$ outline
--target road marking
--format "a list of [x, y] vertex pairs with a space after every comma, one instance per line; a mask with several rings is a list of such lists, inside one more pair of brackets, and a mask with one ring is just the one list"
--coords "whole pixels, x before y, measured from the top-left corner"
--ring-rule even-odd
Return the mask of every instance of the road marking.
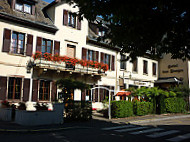
[[181, 131], [175, 130], [169, 130], [171, 131], [167, 131], [158, 133], [151, 134], [149, 135], [145, 135], [151, 138], [156, 138], [166, 136], [172, 134], [174, 134], [179, 132]]
[[115, 130], [113, 131], [120, 132], [126, 132], [131, 131], [144, 129], [149, 127], [135, 127], [137, 128], [124, 129], [119, 130]]
[[173, 142], [178, 142], [183, 140], [188, 139], [190, 138], [190, 133], [186, 133], [188, 134], [180, 135], [166, 140]]
[[153, 128], [149, 129], [136, 132], [129, 133], [132, 134], [142, 134], [151, 132], [155, 132], [163, 130], [164, 129], [158, 128]]
[[136, 127], [133, 125], [127, 125], [123, 126], [119, 126], [113, 127], [102, 128], [102, 130], [111, 130], [123, 128], [127, 128]]

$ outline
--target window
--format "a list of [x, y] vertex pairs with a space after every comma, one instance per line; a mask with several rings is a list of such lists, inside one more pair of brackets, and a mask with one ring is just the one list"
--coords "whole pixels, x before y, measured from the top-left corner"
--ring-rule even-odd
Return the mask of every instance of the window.
[[148, 61], [143, 60], [143, 74], [148, 74]]
[[44, 101], [48, 101], [50, 98], [50, 81], [41, 80], [40, 83], [39, 96], [39, 100]]
[[70, 12], [68, 15], [68, 26], [70, 26], [74, 28], [76, 27], [76, 15], [75, 14]]
[[153, 63], [152, 66], [152, 71], [154, 76], [156, 76], [157, 72], [156, 73], [157, 68], [156, 67], [156, 63]]
[[22, 83], [22, 78], [9, 77], [11, 78], [9, 78], [8, 87], [8, 99], [20, 99], [21, 97]]
[[120, 65], [120, 69], [124, 69], [125, 71], [126, 67], [126, 60], [125, 62], [126, 56], [125, 55], [121, 55]]
[[92, 50], [87, 50], [87, 60], [92, 61], [96, 61], [96, 52]]
[[12, 44], [10, 51], [11, 53], [20, 54], [24, 54], [24, 46], [25, 38], [25, 34], [20, 33], [16, 32], [13, 32], [12, 35], [12, 42], [11, 46]]
[[137, 67], [138, 63], [137, 59], [133, 61], [133, 72], [137, 72], [138, 70], [138, 65]]
[[112, 56], [108, 54], [102, 53], [101, 54], [101, 63], [107, 64], [108, 66], [109, 71], [111, 69], [113, 72], [115, 69], [115, 56], [112, 55]]
[[16, 10], [26, 13], [31, 14], [32, 10], [32, 6], [28, 4], [24, 3], [22, 3], [18, 1], [17, 3], [16, 1], [15, 8]]
[[42, 54], [47, 53], [45, 52], [49, 53], [52, 53], [52, 48], [53, 44], [52, 40], [44, 39], [42, 39], [42, 49], [41, 50]]

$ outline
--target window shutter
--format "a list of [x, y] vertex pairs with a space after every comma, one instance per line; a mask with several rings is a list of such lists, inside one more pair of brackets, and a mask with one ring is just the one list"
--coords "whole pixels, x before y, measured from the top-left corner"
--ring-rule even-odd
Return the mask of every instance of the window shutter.
[[24, 83], [23, 92], [23, 101], [26, 102], [29, 100], [29, 96], [30, 84], [30, 79], [24, 79]]
[[32, 101], [36, 102], [37, 100], [38, 102], [38, 80], [33, 80], [33, 84], [32, 97]]
[[35, 15], [35, 9], [36, 9], [35, 5], [32, 5], [32, 15]]
[[16, 0], [12, 0], [11, 3], [11, 8], [14, 9], [15, 8], [15, 4]]
[[80, 30], [81, 30], [81, 19], [80, 21], [79, 17], [77, 17], [77, 29]]
[[86, 48], [82, 48], [82, 59], [85, 60], [87, 59], [87, 49]]
[[4, 29], [4, 33], [3, 44], [2, 52], [9, 52], [10, 48], [11, 38], [11, 30], [7, 29]]
[[37, 37], [37, 38], [36, 51], [40, 51], [41, 53], [42, 40], [42, 38], [41, 37]]
[[32, 56], [33, 48], [33, 35], [28, 34], [27, 37], [27, 41], [26, 52], [26, 56]]
[[56, 54], [60, 55], [60, 42], [58, 41], [54, 41], [54, 56]]
[[99, 51], [96, 51], [96, 60], [98, 63], [99, 59]]
[[[93, 98], [94, 100], [92, 101], [98, 102], [98, 97], [99, 91], [98, 93], [99, 89], [97, 88], [95, 90], [95, 98]], [[95, 86], [97, 87], [99, 86]]]
[[100, 96], [99, 94], [100, 98], [100, 102], [102, 102], [104, 99], [104, 95], [105, 97], [104, 93], [104, 89], [100, 88]]
[[112, 71], [115, 71], [115, 56], [112, 55], [112, 59], [111, 68]]
[[68, 24], [68, 11], [67, 10], [63, 10], [63, 25], [67, 26]]
[[109, 70], [111, 66], [110, 65], [111, 61], [111, 57], [112, 56], [108, 55], [108, 64]]
[[85, 101], [86, 94], [86, 90], [84, 88], [81, 93], [81, 101]]
[[55, 81], [52, 81], [52, 85], [51, 96], [51, 100], [53, 101], [57, 100], [57, 86]]
[[0, 93], [1, 91], [0, 96], [0, 100], [5, 100], [6, 99], [7, 89], [7, 77], [0, 77]]
[[104, 63], [104, 53], [101, 52], [101, 63]]

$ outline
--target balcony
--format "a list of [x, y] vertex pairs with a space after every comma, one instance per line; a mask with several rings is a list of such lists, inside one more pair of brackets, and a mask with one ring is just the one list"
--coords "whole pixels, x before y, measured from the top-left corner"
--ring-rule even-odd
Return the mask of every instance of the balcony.
[[33, 55], [35, 67], [37, 68], [41, 68], [51, 70], [55, 70], [59, 72], [63, 71], [67, 71], [71, 73], [77, 73], [94, 75], [103, 76], [107, 70], [108, 68], [106, 64], [99, 63], [95, 61], [86, 61], [74, 58], [70, 58], [66, 56], [60, 57], [62, 56], [56, 56], [58, 55], [53, 56], [48, 53], [49, 54], [44, 54], [42, 58], [42, 54], [39, 52]]

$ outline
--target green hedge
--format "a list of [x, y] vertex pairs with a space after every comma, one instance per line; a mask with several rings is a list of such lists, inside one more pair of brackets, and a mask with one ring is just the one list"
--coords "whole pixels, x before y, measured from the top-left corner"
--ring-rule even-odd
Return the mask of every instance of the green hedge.
[[122, 118], [126, 117], [133, 116], [133, 106], [132, 102], [124, 101], [112, 101], [112, 112], [111, 110], [112, 114], [112, 117], [115, 118]]
[[150, 114], [154, 113], [153, 112], [153, 103], [149, 102], [143, 102], [135, 101], [133, 104], [133, 110], [135, 115], [139, 115], [140, 116]]
[[187, 104], [183, 98], [180, 98], [174, 97], [172, 98], [167, 98], [164, 100], [165, 104], [165, 106], [166, 112], [171, 113], [181, 113], [186, 112], [186, 106]]

